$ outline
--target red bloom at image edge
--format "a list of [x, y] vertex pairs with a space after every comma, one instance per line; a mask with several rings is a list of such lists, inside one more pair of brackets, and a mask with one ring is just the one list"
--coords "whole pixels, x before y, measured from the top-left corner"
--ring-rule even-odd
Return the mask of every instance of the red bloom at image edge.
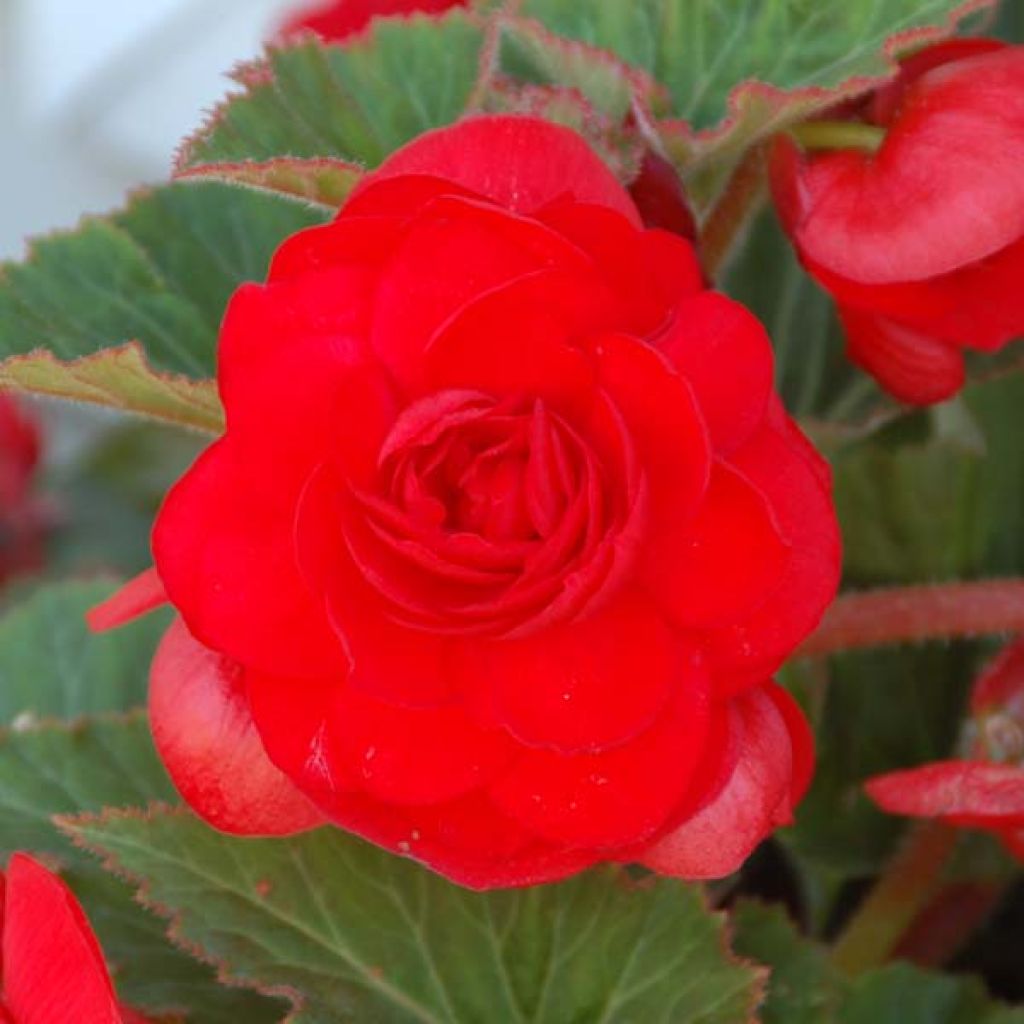
[[33, 489], [41, 451], [41, 440], [38, 428], [25, 410], [8, 395], [0, 393], [0, 585], [13, 576], [39, 568], [44, 562], [44, 543], [51, 516], [44, 504], [35, 494]]
[[806, 268], [837, 301], [851, 359], [872, 374], [885, 389], [906, 403], [927, 404], [951, 397], [964, 384], [964, 349], [992, 352], [1024, 333], [1024, 170], [1024, 48], [981, 38], [941, 43], [906, 60], [897, 79], [874, 96], [862, 113], [864, 120], [884, 130], [884, 141], [876, 154], [849, 149], [801, 153], [788, 137], [777, 142], [772, 156], [772, 183], [777, 208]]
[[972, 699], [975, 739], [972, 759], [943, 761], [875, 777], [866, 783], [867, 794], [888, 813], [941, 820], [953, 826], [982, 829], [996, 835], [1011, 853], [1024, 862], [1024, 640], [1020, 640], [1006, 650], [977, 680]]
[[473, 888], [520, 885], [561, 878], [599, 861], [638, 861], [660, 872], [694, 879], [730, 874], [773, 828], [788, 821], [812, 774], [812, 743], [803, 716], [769, 676], [815, 625], [837, 587], [840, 553], [827, 467], [785, 413], [773, 391], [772, 352], [763, 328], [742, 306], [706, 288], [690, 243], [661, 229], [645, 230], [629, 196], [579, 135], [531, 118], [481, 117], [421, 136], [367, 177], [331, 224], [301, 232], [278, 249], [266, 284], [241, 287], [229, 306], [219, 342], [219, 382], [229, 426], [168, 495], [154, 531], [156, 567], [92, 614], [94, 627], [111, 626], [168, 598], [181, 614], [157, 653], [151, 680], [150, 718], [158, 748], [184, 798], [212, 825], [237, 833], [285, 833], [330, 821]]
[[0, 1024], [68, 1024], [73, 1021], [91, 1024], [145, 1024], [145, 1018], [130, 1009], [119, 1006], [98, 943], [76, 899], [63, 882], [30, 857], [19, 853], [11, 857], [6, 874], [0, 874], [0, 925], [2, 929], [2, 953], [0, 977]]
[[278, 35], [283, 39], [289, 39], [306, 32], [312, 32], [327, 42], [341, 42], [363, 31], [375, 17], [386, 17], [416, 14], [440, 14], [454, 8], [466, 6], [468, 0], [335, 0], [328, 3], [305, 9], [287, 20]]

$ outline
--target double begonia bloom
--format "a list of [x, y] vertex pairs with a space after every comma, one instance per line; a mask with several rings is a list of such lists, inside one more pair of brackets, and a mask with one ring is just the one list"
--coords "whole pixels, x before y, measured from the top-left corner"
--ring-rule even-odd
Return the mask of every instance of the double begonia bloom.
[[299, 12], [286, 21], [279, 34], [283, 39], [292, 38], [304, 32], [311, 32], [327, 42], [341, 42], [361, 33], [375, 17], [389, 17], [416, 14], [441, 14], [453, 8], [466, 6], [467, 0], [334, 0]]
[[145, 1024], [144, 1017], [118, 1004], [99, 945], [75, 897], [63, 882], [26, 854], [14, 854], [5, 875], [0, 873], [0, 933], [2, 937], [2, 957], [0, 961], [0, 1024]]
[[884, 810], [896, 814], [941, 820], [953, 826], [983, 829], [998, 837], [1009, 851], [1024, 862], [1024, 641], [1019, 641], [1007, 649], [978, 680], [971, 701], [977, 739], [973, 758], [943, 761], [875, 777], [866, 784], [867, 793]]
[[[769, 676], [816, 623], [836, 589], [840, 554], [827, 467], [785, 413], [773, 391], [771, 349], [763, 328], [743, 307], [706, 288], [691, 245], [673, 233], [643, 229], [631, 198], [581, 137], [533, 118], [479, 117], [420, 137], [367, 177], [331, 224], [294, 235], [276, 252], [266, 285], [244, 285], [230, 302], [219, 343], [219, 382], [228, 428], [169, 494], [154, 529], [154, 552], [160, 583], [181, 615], [156, 656], [150, 715], [157, 744], [181, 792], [207, 821], [235, 832], [283, 832], [328, 820], [474, 888], [556, 880], [598, 861], [639, 861], [658, 871], [691, 878], [727, 875], [777, 825], [788, 822], [812, 772], [812, 743], [801, 713]], [[110, 624], [162, 597], [152, 575], [94, 614], [94, 625]]]
[[993, 352], [1024, 331], [1024, 123], [1024, 48], [989, 40], [968, 39], [938, 44], [906, 60], [897, 79], [877, 93], [862, 112], [863, 120], [885, 131], [877, 153], [848, 149], [801, 153], [789, 138], [778, 141], [771, 161], [776, 206], [806, 268], [837, 302], [850, 358], [874, 376], [883, 388], [907, 403], [927, 404], [953, 396], [964, 383], [964, 349]]

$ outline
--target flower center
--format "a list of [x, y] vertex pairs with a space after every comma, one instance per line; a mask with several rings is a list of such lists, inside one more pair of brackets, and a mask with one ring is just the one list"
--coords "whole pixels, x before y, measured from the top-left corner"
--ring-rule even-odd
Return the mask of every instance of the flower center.
[[407, 407], [382, 447], [377, 484], [371, 491], [356, 491], [346, 539], [354, 561], [385, 601], [392, 616], [406, 624], [432, 631], [492, 635], [520, 634], [545, 623], [580, 615], [616, 580], [626, 552], [619, 540], [638, 503], [639, 482], [631, 480], [617, 455], [629, 447], [621, 436], [603, 452], [543, 401], [524, 397], [498, 400], [477, 392], [448, 390]]

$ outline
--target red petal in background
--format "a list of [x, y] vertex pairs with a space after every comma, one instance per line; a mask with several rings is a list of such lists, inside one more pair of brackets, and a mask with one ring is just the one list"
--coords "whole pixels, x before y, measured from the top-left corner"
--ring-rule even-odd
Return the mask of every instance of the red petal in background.
[[874, 777], [864, 785], [868, 795], [884, 810], [890, 813], [920, 817], [948, 819], [955, 824], [986, 826], [1004, 824], [1024, 825], [1024, 769], [1018, 765], [976, 761], [950, 760]]
[[63, 882], [25, 854], [14, 854], [7, 870], [3, 942], [3, 998], [16, 1024], [123, 1024], [100, 948], [77, 900]]

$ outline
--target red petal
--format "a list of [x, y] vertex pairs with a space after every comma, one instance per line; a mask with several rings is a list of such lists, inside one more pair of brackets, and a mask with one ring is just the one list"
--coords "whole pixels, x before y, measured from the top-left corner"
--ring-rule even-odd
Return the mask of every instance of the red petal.
[[348, 484], [328, 467], [323, 467], [309, 479], [300, 500], [295, 519], [296, 548], [299, 567], [312, 590], [324, 594], [329, 622], [345, 654], [350, 685], [384, 701], [414, 707], [431, 707], [451, 702], [454, 693], [447, 657], [447, 641], [441, 637], [400, 626], [389, 618], [378, 594], [367, 585], [364, 575], [353, 565], [344, 543], [343, 505], [341, 499]]
[[169, 493], [154, 528], [153, 548], [158, 568], [169, 595], [192, 631], [204, 644], [244, 664], [287, 674], [317, 674], [345, 664], [341, 649], [329, 625], [323, 603], [308, 590], [298, 571], [293, 536], [296, 498], [266, 466], [279, 463], [242, 450], [229, 436], [211, 446]]
[[460, 707], [417, 709], [388, 705], [348, 686], [338, 694], [327, 719], [328, 749], [342, 758], [350, 774], [367, 793], [385, 802], [411, 805], [439, 803], [455, 799], [483, 786], [506, 765], [517, 748], [502, 731], [478, 727]]
[[462, 309], [436, 336], [427, 353], [428, 378], [435, 388], [468, 388], [499, 396], [528, 396], [546, 399], [561, 412], [574, 413], [577, 421], [589, 406], [594, 386], [594, 374], [583, 355], [567, 343], [573, 332], [597, 305], [595, 284], [582, 276], [558, 271], [542, 271], [521, 278], [484, 295]]
[[770, 341], [761, 323], [741, 305], [715, 292], [705, 291], [685, 299], [679, 306], [673, 326], [657, 343], [658, 349], [688, 381], [693, 389], [716, 451], [727, 454], [749, 437], [764, 418], [774, 379], [774, 360]]
[[91, 928], [71, 891], [55, 876], [25, 854], [13, 854], [8, 867], [5, 916], [3, 934], [3, 999], [16, 1024], [68, 1024], [73, 1021], [94, 1024], [121, 1024], [121, 1018], [103, 956]]
[[364, 180], [356, 194], [374, 181], [406, 174], [423, 174], [446, 178], [516, 212], [530, 214], [557, 199], [567, 198], [612, 207], [639, 226], [639, 218], [633, 203], [610, 170], [581, 137], [569, 129], [536, 118], [509, 116], [478, 116], [419, 136], [386, 160], [377, 171]]
[[953, 346], [881, 317], [840, 306], [839, 311], [846, 335], [848, 352], [851, 359], [874, 376], [882, 386], [895, 397], [910, 404], [925, 405], [941, 401], [957, 393], [963, 385], [965, 378], [963, 353]]
[[267, 757], [245, 700], [241, 668], [197, 643], [179, 619], [172, 624], [158, 649], [151, 671], [149, 709], [153, 738], [163, 762], [182, 796], [201, 817], [218, 830], [236, 834], [287, 835], [321, 825], [324, 819]]
[[593, 342], [591, 352], [598, 369], [599, 381], [621, 413], [628, 427], [650, 489], [650, 505], [658, 526], [674, 532], [695, 512], [707, 489], [711, 467], [710, 447], [706, 428], [689, 385], [655, 349], [635, 339], [622, 335], [605, 335]]
[[1024, 828], [1014, 829], [1003, 830], [998, 833], [1008, 851], [1019, 860], [1024, 861]]
[[378, 449], [397, 413], [396, 398], [384, 372], [367, 350], [368, 276], [357, 270], [341, 267], [329, 281], [314, 279], [303, 309], [292, 285], [243, 286], [231, 300], [220, 336], [218, 381], [227, 412], [228, 434], [237, 444], [250, 443], [253, 466], [274, 466], [274, 488], [294, 496], [317, 465], [328, 458], [341, 464], [355, 479], [364, 480], [375, 472]]
[[971, 701], [972, 712], [976, 715], [1006, 709], [1015, 712], [1019, 707], [1024, 717], [1024, 637], [1006, 647], [979, 677], [974, 686]]
[[840, 535], [831, 498], [828, 468], [791, 421], [780, 412], [777, 426], [765, 427], [733, 455], [733, 464], [767, 496], [783, 538], [791, 542], [779, 585], [764, 603], [736, 624], [705, 634], [704, 641], [718, 685], [727, 693], [758, 682], [775, 670], [798, 643], [813, 630], [838, 589], [841, 561]]
[[472, 299], [521, 276], [538, 270], [586, 268], [584, 255], [561, 236], [536, 221], [516, 216], [482, 202], [444, 195], [429, 202], [412, 225], [381, 278], [376, 297], [372, 336], [372, 347], [402, 385], [415, 392], [423, 388], [422, 360], [428, 344], [440, 327]]
[[115, 628], [151, 611], [167, 602], [168, 598], [164, 587], [154, 567], [144, 571], [123, 585], [111, 596], [88, 611], [86, 615], [87, 624], [92, 631], [101, 632]]
[[570, 756], [543, 750], [529, 750], [491, 791], [497, 805], [536, 834], [555, 842], [587, 847], [610, 847], [632, 845], [649, 837], [663, 825], [686, 794], [705, 749], [709, 720], [709, 703], [700, 671], [686, 671], [675, 701], [650, 729], [625, 745], [603, 753]]
[[803, 215], [796, 229], [797, 241], [809, 259], [843, 276], [866, 283], [919, 280], [943, 274], [992, 255], [1024, 235], [1024, 179], [1018, 171], [1024, 156], [1024, 106], [1018, 100], [1024, 89], [1024, 47], [1012, 47], [962, 60], [924, 74], [907, 91], [881, 150], [874, 156], [844, 151], [813, 157], [802, 166]]
[[1004, 823], [1024, 826], [1024, 769], [1017, 765], [974, 761], [951, 761], [928, 764], [915, 769], [890, 773], [872, 778], [865, 785], [866, 792], [882, 809], [894, 814], [949, 819], [954, 823], [968, 825], [987, 825]]
[[731, 711], [731, 728], [740, 735], [732, 739], [741, 753], [730, 778], [714, 798], [674, 831], [644, 852], [640, 862], [660, 873], [686, 879], [720, 878], [737, 870], [755, 847], [777, 827], [791, 821], [793, 791], [803, 783], [804, 765], [794, 766], [793, 738], [770, 683], [735, 699]]
[[698, 260], [692, 247], [679, 239], [660, 232], [640, 232], [631, 222], [612, 210], [591, 204], [573, 203], [558, 203], [539, 214], [541, 220], [577, 245], [592, 258], [600, 275], [617, 297], [622, 308], [616, 324], [624, 331], [646, 337], [655, 334], [666, 326], [683, 292], [700, 290], [703, 283]]
[[[604, 608], [584, 620], [545, 630], [522, 639], [461, 644], [455, 648], [465, 689], [491, 691], [496, 717], [515, 736], [527, 745], [549, 747], [563, 753], [594, 752], [623, 743], [649, 727], [667, 702], [674, 686], [692, 686], [687, 674], [700, 670], [679, 655], [673, 636], [648, 599], [625, 591]], [[705, 685], [701, 675], [697, 685]]]
[[644, 556], [644, 581], [674, 621], [685, 627], [710, 627], [734, 621], [764, 600], [779, 585], [788, 556], [789, 545], [782, 537], [767, 498], [747, 477], [721, 460], [714, 465], [706, 496], [693, 520], [672, 530], [665, 526], [652, 537]]

